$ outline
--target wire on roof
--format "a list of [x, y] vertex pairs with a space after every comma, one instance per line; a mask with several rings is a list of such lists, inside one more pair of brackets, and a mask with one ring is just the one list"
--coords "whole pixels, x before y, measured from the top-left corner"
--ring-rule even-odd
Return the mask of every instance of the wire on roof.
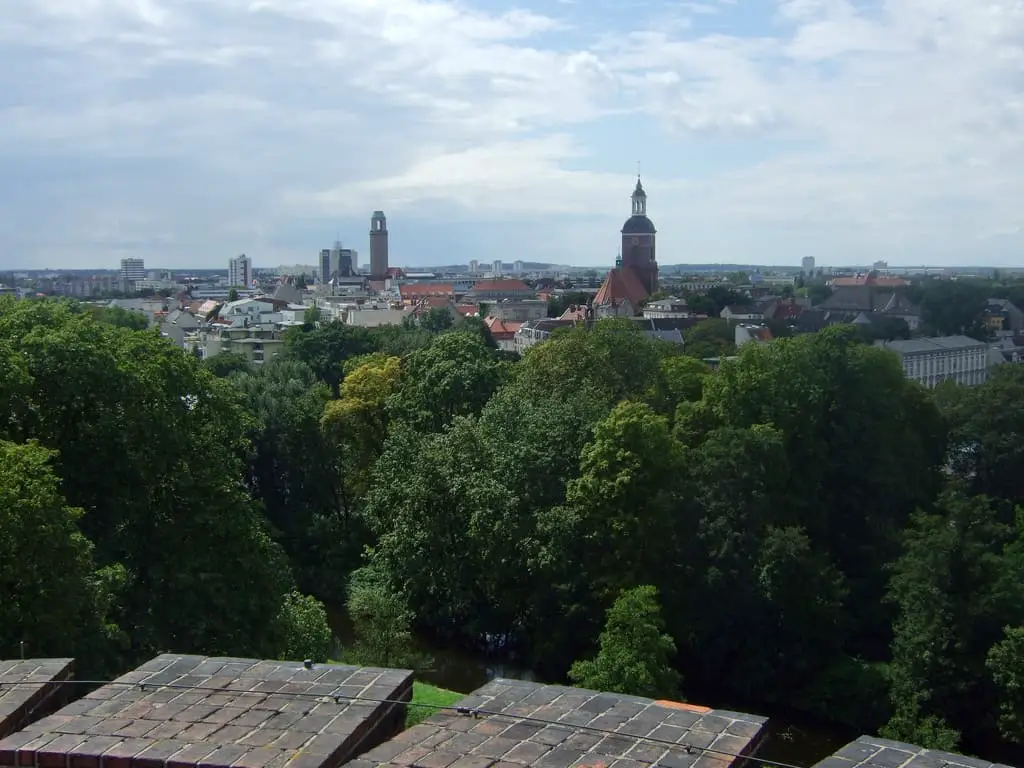
[[555, 726], [607, 736], [615, 736], [686, 751], [689, 755], [699, 753], [752, 761], [764, 766], [773, 766], [777, 768], [807, 768], [794, 764], [762, 758], [752, 754], [745, 754], [694, 745], [651, 736], [626, 734], [605, 728], [563, 722], [558, 720], [513, 714], [473, 707], [412, 702], [400, 699], [380, 698], [334, 693], [322, 694], [235, 689], [229, 687], [143, 682], [129, 682], [118, 680], [72, 680], [61, 680], [22, 682], [0, 682], [0, 693], [5, 687], [16, 688], [23, 686], [71, 685], [94, 686], [121, 686], [142, 691], [166, 689], [240, 695], [276, 696], [308, 700], [324, 703], [331, 701], [337, 704], [352, 702], [362, 702], [394, 706], [398, 705], [419, 707], [439, 711], [446, 711], [463, 716], [477, 718], [498, 718], [547, 726]]

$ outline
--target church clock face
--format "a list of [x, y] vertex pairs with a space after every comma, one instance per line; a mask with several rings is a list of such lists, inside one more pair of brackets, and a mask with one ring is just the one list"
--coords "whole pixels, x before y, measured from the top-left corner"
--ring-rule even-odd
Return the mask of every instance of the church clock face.
[[639, 243], [639, 237], [637, 236], [633, 236], [632, 239], [632, 245], [638, 245]]

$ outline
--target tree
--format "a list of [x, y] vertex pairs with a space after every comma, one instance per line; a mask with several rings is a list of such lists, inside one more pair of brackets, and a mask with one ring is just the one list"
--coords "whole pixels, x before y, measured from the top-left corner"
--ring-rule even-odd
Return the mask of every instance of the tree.
[[336, 462], [335, 471], [342, 491], [341, 508], [346, 514], [353, 509], [369, 488], [372, 467], [383, 450], [388, 426], [387, 401], [396, 390], [401, 376], [401, 362], [398, 358], [377, 354], [349, 361], [362, 363], [347, 373], [342, 385], [339, 399], [326, 403], [321, 420], [321, 427], [326, 439], [335, 449]]
[[356, 643], [345, 651], [345, 662], [367, 666], [392, 667], [418, 666], [411, 628], [414, 616], [401, 596], [390, 589], [371, 567], [356, 572], [353, 576], [348, 593], [347, 609], [356, 634]]
[[[230, 381], [242, 394], [248, 412], [254, 417], [249, 423], [248, 439], [252, 447], [247, 463], [245, 477], [247, 490], [259, 501], [276, 537], [293, 563], [302, 586], [324, 598], [343, 598], [345, 574], [357, 565], [360, 542], [346, 542], [334, 474], [327, 469], [333, 464], [332, 444], [325, 440], [320, 423], [330, 392], [303, 363], [288, 359], [277, 359], [256, 368], [252, 373], [236, 373]], [[328, 557], [328, 547], [342, 548], [347, 544], [347, 552], [341, 557]]]
[[139, 312], [132, 312], [116, 306], [109, 307], [90, 307], [92, 314], [98, 321], [133, 330], [143, 331], [149, 328], [150, 323], [146, 316]]
[[949, 445], [949, 460], [952, 469], [975, 493], [1008, 500], [1018, 504], [1024, 503], [1024, 365], [1002, 365], [996, 367], [988, 381], [977, 387], [963, 387], [950, 384], [936, 388], [936, 400], [950, 428]]
[[287, 355], [308, 365], [320, 380], [329, 386], [334, 397], [338, 396], [345, 362], [349, 359], [375, 351], [374, 339], [367, 329], [347, 325], [334, 321], [315, 328], [304, 326], [290, 329], [285, 335], [285, 350]]
[[242, 354], [226, 352], [202, 359], [202, 365], [215, 376], [221, 378], [226, 378], [235, 373], [241, 372], [250, 373], [253, 369], [253, 364]]
[[938, 413], [923, 389], [906, 379], [894, 355], [860, 343], [853, 327], [838, 327], [765, 345], [746, 345], [735, 361], [723, 363], [715, 375], [705, 381], [703, 400], [677, 424], [677, 432], [699, 435], [711, 424], [741, 428], [771, 423], [781, 434], [791, 472], [789, 487], [778, 502], [789, 514], [783, 525], [802, 527], [816, 550], [823, 551], [843, 575], [850, 593], [848, 609], [859, 620], [851, 624], [845, 646], [850, 655], [884, 660], [891, 617], [881, 600], [888, 580], [882, 566], [899, 553], [899, 535], [915, 509], [932, 501], [938, 490], [946, 436]]
[[281, 651], [278, 657], [285, 660], [311, 660], [316, 663], [326, 663], [331, 657], [335, 641], [329, 625], [326, 611], [323, 604], [313, 597], [293, 591], [285, 596], [277, 621], [281, 627], [283, 636], [280, 642]]
[[566, 528], [577, 541], [575, 556], [569, 559], [589, 583], [597, 599], [606, 600], [631, 585], [639, 583], [660, 583], [673, 551], [678, 485], [682, 467], [682, 447], [671, 435], [667, 420], [642, 403], [623, 402], [595, 427], [593, 439], [582, 450], [579, 477], [569, 482], [566, 492], [566, 511], [572, 523]]
[[163, 648], [185, 648], [221, 654], [275, 656], [277, 640], [266, 619], [277, 615], [285, 595], [294, 588], [292, 573], [280, 547], [271, 539], [257, 507], [240, 482], [250, 446], [245, 439], [248, 421], [232, 384], [217, 378], [165, 339], [104, 324], [55, 303], [38, 301], [0, 302], [0, 407], [6, 415], [0, 437], [15, 442], [34, 440], [57, 453], [53, 461], [68, 505], [86, 511], [80, 522], [83, 533], [94, 543], [97, 566], [123, 568], [126, 579], [111, 620], [123, 627], [131, 627], [129, 658], [148, 656]]
[[0, 603], [0, 647], [14, 653], [21, 647], [31, 656], [79, 656], [83, 668], [97, 670], [109, 662], [103, 643], [117, 634], [117, 627], [107, 626], [106, 609], [111, 596], [103, 593], [104, 580], [97, 574], [92, 555], [94, 549], [78, 527], [84, 510], [68, 507], [58, 489], [60, 484], [51, 464], [55, 454], [33, 441], [22, 445], [0, 440], [0, 590], [5, 597]]
[[420, 318], [420, 327], [432, 333], [440, 333], [451, 329], [454, 324], [454, 319], [450, 310], [444, 307], [432, 307]]
[[996, 721], [997, 697], [985, 664], [986, 655], [1003, 637], [1004, 625], [1024, 623], [1024, 560], [1007, 555], [1019, 539], [1006, 512], [982, 497], [971, 498], [951, 489], [941, 496], [933, 511], [917, 514], [906, 534], [904, 552], [893, 568], [889, 598], [898, 608], [892, 650], [891, 695], [895, 713], [883, 732], [887, 737], [911, 741], [927, 747], [950, 749], [962, 734], [980, 737]]
[[655, 395], [655, 400], [660, 402], [660, 410], [665, 413], [673, 414], [680, 403], [701, 400], [704, 380], [712, 370], [702, 361], [686, 355], [666, 356], [661, 362], [661, 374], [662, 392]]
[[684, 335], [684, 350], [686, 355], [700, 360], [727, 356], [735, 353], [735, 335], [731, 325], [726, 319], [715, 318], [700, 322], [688, 329]]
[[227, 299], [228, 302], [234, 302], [239, 300], [239, 293], [236, 287], [232, 287], [229, 291]]
[[988, 290], [984, 284], [968, 280], [954, 280], [934, 279], [925, 282], [921, 287], [920, 305], [922, 325], [926, 334], [944, 336], [962, 334], [983, 340], [988, 336], [983, 320]]
[[594, 659], [574, 663], [569, 675], [574, 683], [590, 689], [660, 699], [678, 699], [681, 676], [669, 663], [675, 652], [675, 643], [665, 631], [657, 591], [653, 586], [641, 586], [621, 593], [607, 614], [607, 620], [599, 641], [600, 650]]
[[430, 347], [412, 353], [403, 363], [403, 375], [389, 403], [389, 411], [395, 417], [423, 431], [439, 431], [456, 416], [475, 414], [481, 410], [507, 376], [508, 364], [498, 360], [493, 351], [485, 346], [479, 337], [469, 333], [451, 332], [437, 337]]
[[1024, 627], [1014, 627], [1006, 626], [1004, 630], [1004, 638], [991, 648], [987, 656], [986, 664], [999, 691], [1000, 701], [999, 728], [1003, 737], [1018, 743], [1024, 743]]

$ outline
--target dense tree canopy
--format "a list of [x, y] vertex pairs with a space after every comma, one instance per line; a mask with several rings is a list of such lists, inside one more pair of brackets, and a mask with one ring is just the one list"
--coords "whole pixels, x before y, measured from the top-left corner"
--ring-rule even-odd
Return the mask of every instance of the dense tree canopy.
[[[648, 338], [631, 321], [611, 320], [558, 332], [513, 363], [477, 319], [448, 322], [436, 313], [409, 325], [368, 330], [317, 320], [288, 332], [283, 359], [257, 366], [229, 356], [201, 362], [117, 313], [85, 312], [60, 302], [0, 300], [0, 585], [17, 599], [0, 605], [0, 649], [79, 654], [96, 668], [141, 658], [159, 649], [323, 659], [336, 652], [323, 603], [350, 614], [359, 635], [349, 657], [415, 664], [417, 637], [518, 659], [543, 678], [636, 693], [778, 704], [920, 744], [978, 751], [1024, 743], [1024, 486], [1024, 373], [1005, 365], [982, 387], [927, 390], [905, 379], [897, 358], [851, 326], [734, 349], [729, 324], [717, 318], [690, 329], [686, 349]], [[935, 327], [970, 332], [977, 305], [958, 314], [924, 301]], [[703, 358], [730, 356], [713, 370]], [[39, 567], [10, 567], [29, 558]]]

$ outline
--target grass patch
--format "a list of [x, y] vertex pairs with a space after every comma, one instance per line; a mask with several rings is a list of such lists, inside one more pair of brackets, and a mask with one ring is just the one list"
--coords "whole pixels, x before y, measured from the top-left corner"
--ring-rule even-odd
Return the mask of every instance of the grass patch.
[[[406, 723], [407, 728], [414, 726], [436, 712], [438, 707], [449, 706], [464, 698], [464, 694], [437, 687], [414, 680], [412, 701], [407, 710]], [[428, 706], [415, 706], [419, 704]]]

